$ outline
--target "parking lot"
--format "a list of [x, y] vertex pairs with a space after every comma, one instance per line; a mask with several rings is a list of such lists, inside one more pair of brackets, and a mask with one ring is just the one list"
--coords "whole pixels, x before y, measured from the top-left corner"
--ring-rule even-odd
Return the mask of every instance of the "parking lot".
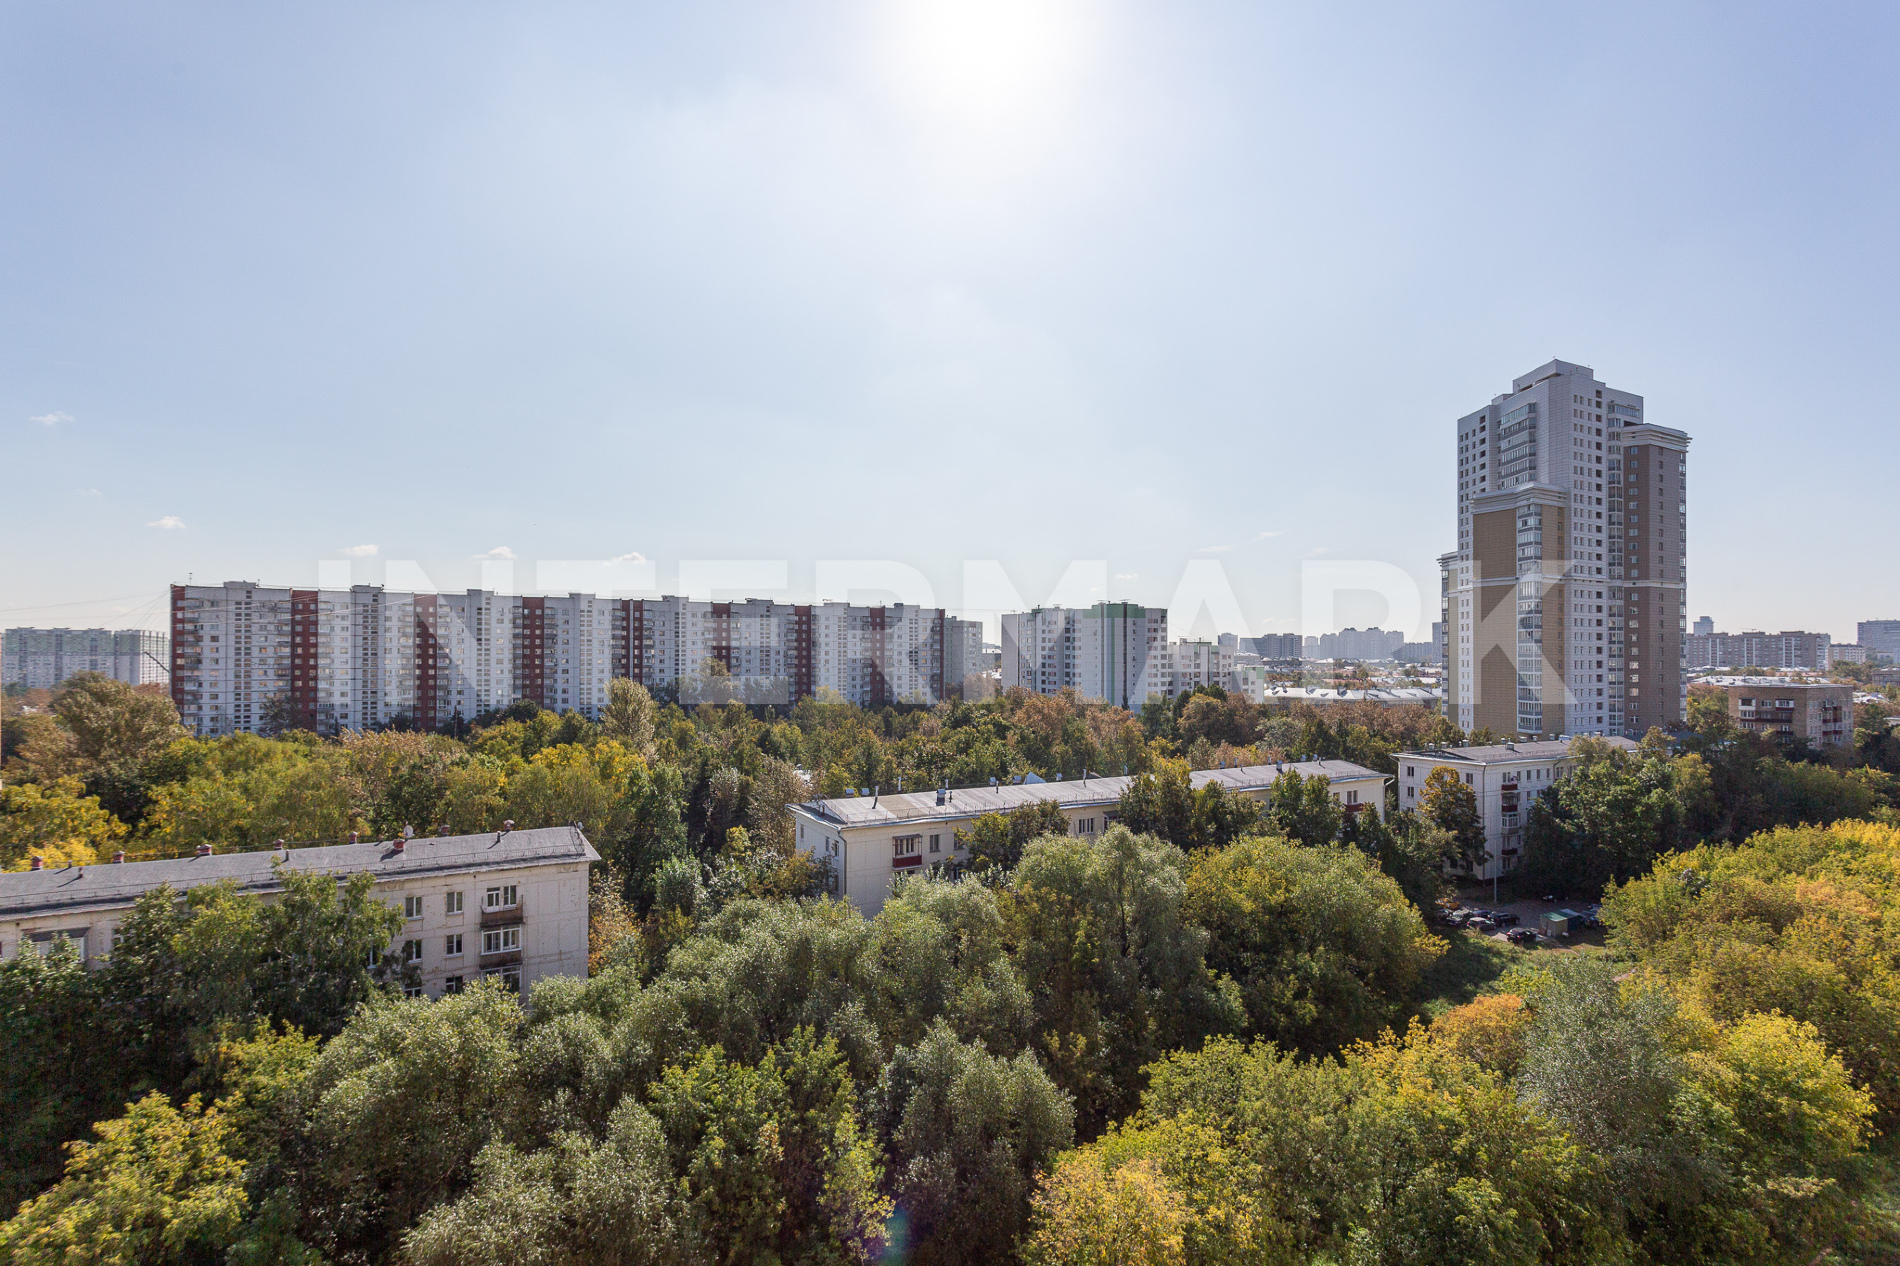
[[[1459, 927], [1470, 935], [1481, 935], [1508, 941], [1510, 932], [1517, 929], [1539, 930], [1543, 914], [1569, 909], [1580, 913], [1596, 903], [1564, 900], [1547, 903], [1540, 900], [1523, 900], [1492, 902], [1489, 884], [1460, 891], [1456, 904], [1458, 909], [1494, 911], [1516, 916], [1516, 922], [1485, 930]], [[1568, 935], [1553, 939], [1539, 935], [1528, 947], [1570, 947], [1580, 945], [1604, 945], [1604, 935], [1602, 929], [1583, 926], [1580, 921], [1573, 921]], [[1437, 927], [1440, 932], [1453, 929], [1442, 922]]]

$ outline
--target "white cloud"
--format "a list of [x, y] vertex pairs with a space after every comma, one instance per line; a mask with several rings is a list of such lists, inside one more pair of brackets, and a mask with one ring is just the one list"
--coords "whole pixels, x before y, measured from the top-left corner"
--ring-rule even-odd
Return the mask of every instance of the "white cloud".
[[79, 490], [82, 495], [90, 497], [99, 497], [104, 495], [98, 488], [87, 488]]
[[1284, 531], [1261, 531], [1253, 540], [1254, 543], [1275, 537], [1285, 535]]
[[74, 421], [72, 416], [63, 412], [56, 411], [40, 415], [31, 416], [28, 420], [48, 427], [53, 427]]
[[147, 523], [146, 527], [158, 528], [164, 530], [182, 530], [187, 526], [182, 519], [174, 515], [167, 515]]
[[372, 557], [377, 555], [379, 551], [379, 546], [372, 544], [364, 544], [344, 548], [339, 552], [350, 557]]
[[516, 558], [514, 551], [506, 545], [500, 545], [488, 551], [474, 556], [479, 559], [511, 560]]
[[608, 560], [611, 563], [643, 563], [649, 561], [645, 555], [636, 550]]
[[1138, 579], [1138, 573], [1116, 573], [1113, 579], [1120, 580], [1133, 580]]

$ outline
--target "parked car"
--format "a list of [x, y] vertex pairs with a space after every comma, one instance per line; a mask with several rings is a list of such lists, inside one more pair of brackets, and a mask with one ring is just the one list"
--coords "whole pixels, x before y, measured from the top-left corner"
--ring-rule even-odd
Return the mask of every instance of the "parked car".
[[1462, 926], [1471, 913], [1461, 909], [1445, 910], [1441, 916], [1443, 923], [1452, 926]]
[[1509, 911], [1498, 911], [1490, 914], [1491, 921], [1497, 924], [1506, 926], [1518, 924], [1520, 920], [1518, 915]]
[[1463, 926], [1470, 930], [1486, 933], [1494, 930], [1495, 924], [1489, 919], [1482, 916], [1475, 916], [1465, 921]]
[[1538, 939], [1537, 934], [1533, 929], [1519, 927], [1511, 929], [1507, 934], [1507, 938], [1513, 943], [1522, 945], [1533, 943]]

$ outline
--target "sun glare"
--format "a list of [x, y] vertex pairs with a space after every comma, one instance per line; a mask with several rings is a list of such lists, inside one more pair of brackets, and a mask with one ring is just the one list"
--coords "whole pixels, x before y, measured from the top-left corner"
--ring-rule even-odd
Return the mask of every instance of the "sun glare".
[[1066, 92], [1078, 68], [1084, 31], [1077, 5], [1067, 0], [904, 0], [889, 11], [892, 27], [886, 68], [913, 106], [944, 121], [984, 127], [1022, 125], [1051, 108]]

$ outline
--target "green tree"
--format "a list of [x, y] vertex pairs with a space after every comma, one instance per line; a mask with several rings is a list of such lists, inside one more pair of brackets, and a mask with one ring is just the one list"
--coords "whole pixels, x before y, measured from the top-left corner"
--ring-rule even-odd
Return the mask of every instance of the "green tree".
[[0, 1208], [9, 1209], [60, 1176], [60, 1145], [118, 1109], [131, 1089], [134, 1072], [123, 1060], [116, 1014], [103, 994], [98, 976], [90, 971], [63, 936], [44, 957], [29, 947], [0, 961], [0, 1047], [7, 1055], [0, 1063]]
[[1176, 846], [1133, 833], [1118, 823], [1099, 840], [1047, 837], [1029, 844], [1003, 907], [1019, 972], [1035, 991], [1038, 1044], [1061, 1085], [1074, 1096], [1084, 1130], [1095, 1131], [1132, 1106], [1140, 1085], [1136, 1071], [1159, 1053], [1233, 1021], [1229, 1000], [1217, 990], [1203, 962], [1208, 933], [1185, 917], [1185, 856]]
[[627, 678], [616, 678], [609, 683], [607, 703], [601, 712], [600, 731], [602, 736], [619, 742], [629, 751], [647, 760], [652, 758], [655, 748], [655, 704], [645, 687]]
[[1118, 800], [1117, 822], [1138, 835], [1152, 835], [1185, 848], [1194, 834], [1194, 795], [1187, 761], [1165, 760], [1156, 761], [1152, 769], [1134, 778]]
[[1332, 1053], [1355, 1041], [1370, 1040], [1400, 1019], [1422, 971], [1444, 951], [1443, 943], [1428, 933], [1418, 913], [1399, 888], [1359, 850], [1337, 846], [1307, 848], [1276, 839], [1254, 838], [1195, 855], [1186, 882], [1186, 915], [1208, 932], [1207, 966], [1235, 981], [1246, 1010], [1245, 1030], [1306, 1053]]
[[1151, 1087], [1137, 1118], [1093, 1146], [1109, 1173], [1131, 1163], [1148, 1162], [1179, 1192], [1195, 1215], [1184, 1233], [1188, 1261], [1479, 1262], [1500, 1265], [1530, 1260], [1572, 1264], [1620, 1260], [1615, 1224], [1598, 1210], [1599, 1172], [1595, 1161], [1525, 1106], [1498, 1076], [1431, 1042], [1416, 1028], [1404, 1040], [1392, 1036], [1350, 1049], [1341, 1060], [1302, 1061], [1264, 1042], [1248, 1047], [1221, 1037], [1196, 1052], [1177, 1052], [1149, 1070]]
[[66, 679], [55, 693], [51, 710], [72, 737], [77, 756], [89, 768], [103, 769], [137, 762], [155, 754], [172, 741], [187, 736], [174, 705], [163, 689], [132, 686], [98, 673], [85, 672]]
[[68, 777], [48, 783], [22, 783], [0, 788], [0, 870], [25, 870], [30, 864], [29, 857], [36, 855], [49, 867], [90, 864], [119, 844], [126, 834], [126, 825], [101, 807], [98, 796], [84, 796], [81, 780]]
[[50, 1190], [23, 1205], [12, 1220], [0, 1226], [0, 1258], [26, 1266], [137, 1266], [208, 1261], [233, 1238], [248, 1208], [241, 1163], [229, 1154], [230, 1130], [218, 1112], [202, 1108], [196, 1095], [177, 1108], [156, 1090], [128, 1108], [124, 1116], [95, 1126], [100, 1141], [74, 1143], [64, 1178]]
[[602, 1141], [596, 1144], [583, 1134], [564, 1134], [543, 1150], [525, 1151], [507, 1142], [490, 1143], [475, 1159], [476, 1183], [462, 1198], [427, 1211], [404, 1239], [405, 1259], [417, 1266], [549, 1266], [553, 1263], [601, 1266], [666, 1266], [704, 1261], [682, 1224], [682, 1210], [666, 1166], [665, 1141], [655, 1118], [630, 1098], [618, 1106]]
[[1040, 800], [1019, 807], [1006, 814], [990, 813], [981, 815], [973, 821], [969, 830], [956, 832], [957, 842], [968, 850], [971, 870], [980, 872], [988, 870], [1012, 870], [1020, 861], [1024, 847], [1032, 840], [1047, 835], [1068, 835], [1068, 820], [1055, 800]]
[[453, 1197], [472, 1180], [475, 1155], [518, 1120], [520, 1051], [515, 1038], [522, 1017], [514, 994], [485, 980], [461, 993], [431, 1001], [390, 1001], [364, 1008], [321, 1052], [309, 1082], [310, 1116], [297, 1167], [310, 1239], [330, 1253], [376, 1260], [427, 1210]]
[[1522, 865], [1526, 882], [1537, 888], [1592, 896], [1601, 893], [1606, 883], [1630, 878], [1647, 870], [1657, 856], [1686, 844], [1687, 815], [1676, 785], [1676, 765], [1660, 750], [1648, 749], [1631, 756], [1599, 739], [1581, 738], [1571, 744], [1575, 764], [1568, 776], [1540, 791], [1531, 804]]
[[1452, 767], [1439, 765], [1428, 772], [1420, 812], [1430, 823], [1451, 835], [1456, 847], [1455, 863], [1464, 871], [1475, 871], [1489, 859], [1483, 823], [1475, 793]]
[[801, 1028], [754, 1067], [725, 1060], [718, 1048], [707, 1048], [688, 1066], [669, 1068], [653, 1091], [654, 1110], [665, 1130], [672, 1171], [681, 1176], [695, 1233], [717, 1264], [764, 1263], [791, 1260], [870, 1261], [881, 1254], [889, 1202], [876, 1192], [880, 1174], [874, 1150], [858, 1119], [855, 1092], [835, 1042], [816, 1040], [809, 1028]]
[[1269, 790], [1268, 822], [1287, 838], [1312, 847], [1328, 845], [1338, 839], [1344, 822], [1345, 813], [1330, 789], [1330, 780], [1322, 774], [1303, 779], [1296, 769], [1285, 769], [1274, 781]]
[[917, 1264], [1008, 1261], [1027, 1218], [1036, 1178], [1073, 1139], [1074, 1108], [1028, 1051], [1007, 1060], [957, 1039], [944, 1025], [933, 1027], [917, 1045], [897, 1049], [882, 1071], [874, 1099], [878, 1135], [885, 1139], [891, 1191], [903, 1216], [894, 1229], [893, 1250]]

